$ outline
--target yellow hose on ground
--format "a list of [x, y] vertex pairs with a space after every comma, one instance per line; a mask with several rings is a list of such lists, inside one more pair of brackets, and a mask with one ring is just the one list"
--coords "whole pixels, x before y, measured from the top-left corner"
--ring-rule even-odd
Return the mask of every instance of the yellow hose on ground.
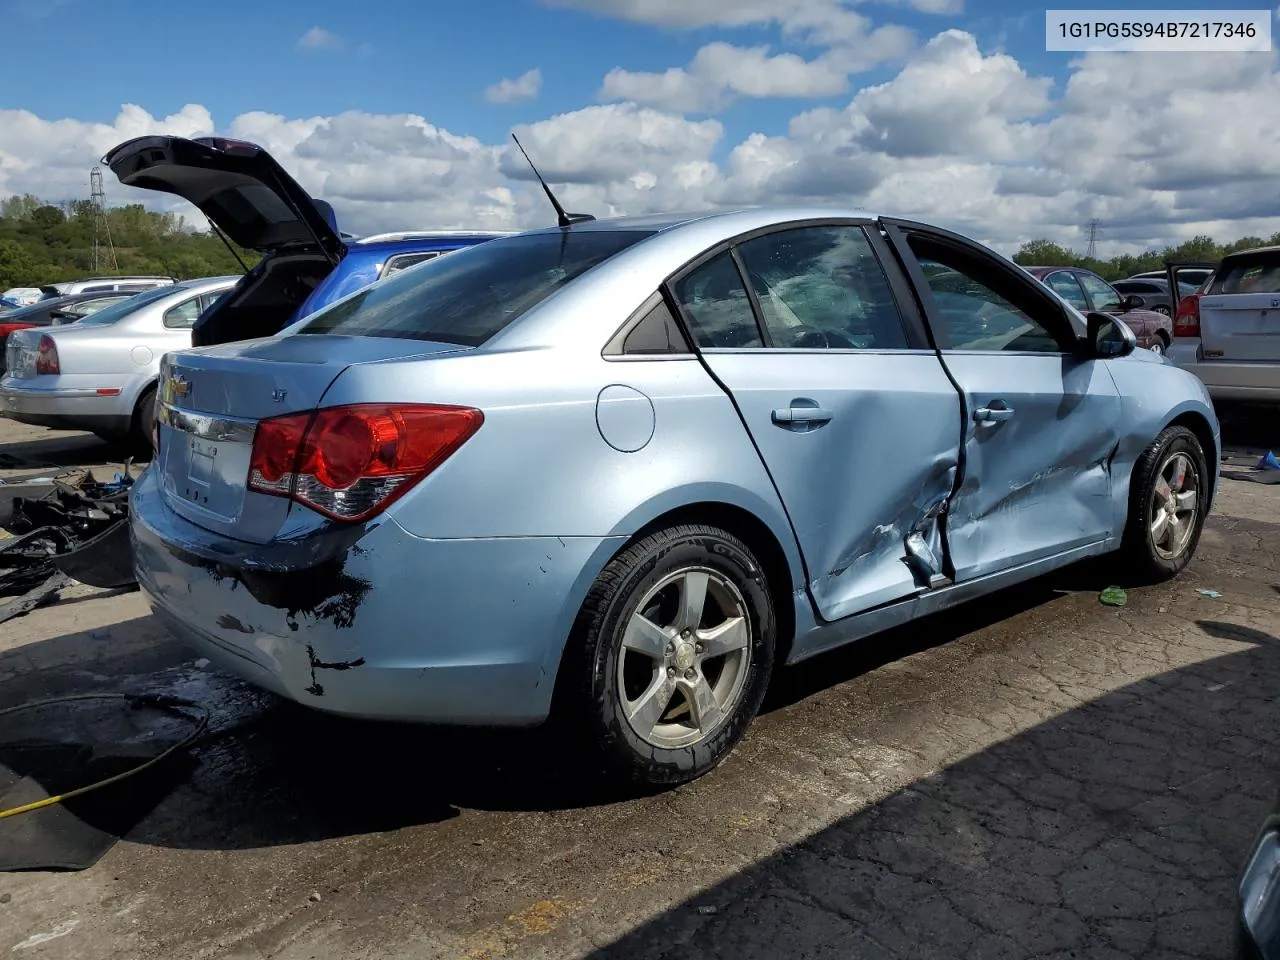
[[[165, 695], [131, 694], [79, 694], [46, 699], [0, 710], [0, 718], [22, 711], [59, 703], [92, 700], [121, 700], [135, 707], [150, 706], [176, 714], [196, 724], [191, 733], [184, 739], [170, 746], [156, 756], [130, 769], [84, 786], [36, 801], [0, 811], [0, 820], [41, 809], [113, 784], [151, 768], [175, 753], [190, 746], [205, 732], [210, 718], [206, 708], [191, 701]], [[196, 716], [192, 717], [182, 711], [194, 711]]]

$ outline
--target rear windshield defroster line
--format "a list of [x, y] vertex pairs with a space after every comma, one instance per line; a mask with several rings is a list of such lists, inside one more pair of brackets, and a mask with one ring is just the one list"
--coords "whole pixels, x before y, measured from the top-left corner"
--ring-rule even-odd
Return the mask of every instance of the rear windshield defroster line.
[[477, 347], [540, 303], [590, 269], [653, 233], [632, 231], [569, 230], [496, 239], [407, 268], [315, 314], [296, 333], [415, 339]]

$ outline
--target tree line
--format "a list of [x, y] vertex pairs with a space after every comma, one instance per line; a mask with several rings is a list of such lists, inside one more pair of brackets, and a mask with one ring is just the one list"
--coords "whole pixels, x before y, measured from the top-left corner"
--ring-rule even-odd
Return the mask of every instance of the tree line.
[[1244, 237], [1230, 243], [1220, 244], [1207, 235], [1198, 235], [1177, 246], [1166, 247], [1162, 250], [1149, 250], [1138, 255], [1126, 254], [1106, 260], [1087, 257], [1071, 249], [1044, 239], [1033, 240], [1023, 245], [1012, 258], [1022, 266], [1076, 266], [1090, 270], [1110, 281], [1122, 279], [1141, 273], [1165, 269], [1165, 261], [1215, 262], [1230, 253], [1257, 247], [1280, 245], [1280, 231], [1268, 238], [1254, 236]]
[[[117, 269], [111, 270], [105, 235], [101, 236], [102, 262], [94, 269], [95, 208], [89, 200], [77, 200], [63, 206], [49, 204], [30, 194], [0, 200], [0, 291], [17, 286], [39, 286], [96, 275], [164, 275], [180, 279], [239, 274], [243, 270], [219, 237], [211, 232], [196, 233], [183, 217], [170, 213], [155, 213], [135, 204], [107, 209], [106, 220], [115, 251]], [[259, 259], [255, 252], [236, 250], [250, 268]]]
[[[95, 207], [89, 200], [77, 200], [63, 206], [53, 205], [29, 194], [0, 200], [0, 291], [14, 286], [39, 286], [101, 273], [128, 275], [153, 274], [185, 279], [241, 273], [240, 265], [219, 237], [209, 232], [195, 232], [182, 216], [150, 211], [136, 204], [110, 208], [105, 212], [118, 267], [94, 270]], [[1042, 238], [1025, 243], [1012, 258], [1021, 265], [1074, 266], [1088, 268], [1108, 280], [1122, 279], [1137, 273], [1163, 269], [1165, 259], [1188, 261], [1215, 261], [1228, 253], [1259, 246], [1280, 245], [1280, 231], [1269, 238], [1246, 237], [1222, 245], [1208, 236], [1197, 236], [1177, 246], [1100, 260]], [[238, 248], [237, 252], [249, 267], [257, 262], [258, 254]]]

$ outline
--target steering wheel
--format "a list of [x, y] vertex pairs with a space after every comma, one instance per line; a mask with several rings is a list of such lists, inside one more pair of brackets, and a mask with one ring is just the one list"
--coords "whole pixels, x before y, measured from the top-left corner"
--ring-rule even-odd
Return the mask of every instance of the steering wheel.
[[855, 346], [849, 339], [837, 333], [825, 331], [815, 327], [803, 324], [793, 328], [792, 347], [804, 349], [851, 349]]

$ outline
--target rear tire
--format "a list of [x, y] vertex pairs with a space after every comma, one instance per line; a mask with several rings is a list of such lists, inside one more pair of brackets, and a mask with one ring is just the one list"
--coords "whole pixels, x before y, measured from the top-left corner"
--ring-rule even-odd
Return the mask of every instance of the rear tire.
[[1157, 333], [1154, 341], [1149, 349], [1154, 353], [1161, 356], [1166, 355], [1169, 347], [1169, 342], [1163, 333]]
[[1138, 459], [1132, 474], [1128, 522], [1121, 548], [1124, 569], [1140, 582], [1162, 582], [1175, 576], [1192, 560], [1202, 531], [1211, 480], [1204, 451], [1194, 433], [1183, 426], [1171, 426], [1162, 431]]
[[563, 707], [572, 722], [563, 726], [587, 738], [610, 778], [648, 787], [672, 786], [696, 779], [717, 766], [739, 742], [763, 701], [775, 658], [776, 624], [772, 599], [764, 570], [746, 545], [722, 529], [700, 525], [681, 525], [656, 532], [624, 550], [608, 564], [591, 588], [578, 617], [562, 669]]
[[127, 444], [131, 452], [138, 456], [144, 456], [149, 458], [155, 453], [151, 436], [151, 426], [154, 420], [157, 398], [157, 390], [154, 385], [146, 389], [140, 397], [136, 405], [127, 440]]

